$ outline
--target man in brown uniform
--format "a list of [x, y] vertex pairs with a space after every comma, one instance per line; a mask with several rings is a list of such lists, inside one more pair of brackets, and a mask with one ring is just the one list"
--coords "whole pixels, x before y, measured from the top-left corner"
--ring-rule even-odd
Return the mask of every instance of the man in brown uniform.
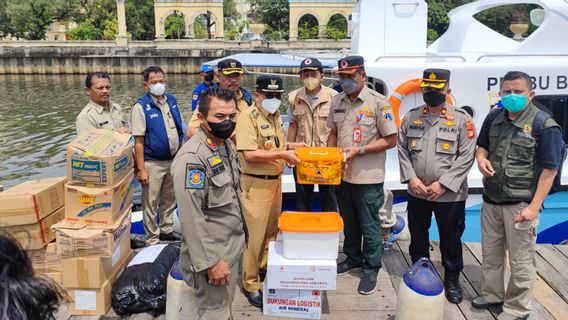
[[182, 232], [182, 245], [180, 253], [181, 265], [185, 280], [195, 288], [192, 292], [197, 310], [198, 319], [207, 320], [225, 320], [231, 318], [231, 308], [237, 283], [240, 260], [245, 244], [245, 229], [239, 196], [240, 190], [240, 179], [239, 160], [233, 143], [228, 138], [234, 130], [236, 115], [236, 98], [230, 90], [218, 87], [205, 90], [199, 104], [200, 113], [199, 117], [203, 129], [185, 144], [176, 155], [171, 168], [178, 207]]
[[[323, 76], [323, 67], [320, 61], [314, 58], [307, 58], [300, 64], [300, 78], [305, 86], [293, 91], [289, 95], [289, 111], [290, 123], [288, 131], [288, 142], [302, 143], [312, 147], [325, 147], [330, 130], [327, 124], [327, 119], [329, 115], [332, 98], [337, 95], [336, 91], [321, 84]], [[305, 185], [295, 182], [296, 198], [296, 210], [301, 211], [312, 211], [312, 200], [314, 189], [314, 185]], [[337, 211], [337, 206], [334, 187], [327, 185], [318, 185], [321, 208], [322, 211]], [[295, 173], [293, 178], [297, 179]]]
[[117, 104], [110, 101], [111, 87], [111, 83], [109, 75], [104, 72], [89, 72], [86, 77], [85, 82], [85, 92], [90, 98], [89, 102], [82, 110], [76, 118], [76, 128], [77, 134], [94, 129], [107, 129], [123, 133], [130, 133], [123, 115], [121, 107]]
[[366, 76], [363, 57], [358, 56], [350, 56], [340, 60], [338, 72], [343, 92], [333, 98], [328, 125], [331, 129], [327, 145], [331, 147], [336, 146], [343, 148], [347, 163], [344, 165], [341, 183], [336, 190], [340, 213], [344, 221], [345, 239], [343, 249], [348, 258], [337, 266], [337, 275], [343, 275], [354, 269], [364, 268], [358, 288], [359, 294], [372, 294], [376, 289], [377, 274], [381, 266], [382, 235], [379, 211], [384, 201], [383, 187], [386, 150], [395, 146], [397, 130], [392, 109], [385, 97], [365, 86]]
[[[217, 78], [219, 82], [212, 86], [219, 86], [231, 90], [236, 95], [237, 103], [237, 118], [243, 110], [249, 107], [253, 103], [251, 94], [243, 88], [240, 85], [244, 77], [244, 69], [241, 63], [237, 60], [229, 58], [219, 61], [217, 65]], [[188, 125], [187, 135], [190, 139], [195, 134], [200, 127], [200, 123], [198, 117], [199, 110], [197, 108], [192, 116]]]
[[443, 69], [426, 69], [421, 84], [424, 100], [426, 104], [412, 109], [403, 117], [398, 138], [398, 148], [401, 183], [408, 183], [408, 224], [411, 235], [410, 254], [413, 263], [424, 257], [429, 258], [429, 230], [434, 211], [440, 237], [440, 248], [445, 274], [445, 294], [449, 302], [459, 304], [462, 300], [462, 293], [459, 281], [459, 277], [463, 264], [461, 237], [465, 228], [465, 204], [468, 194], [467, 175], [474, 162], [475, 144], [475, 128], [472, 118], [464, 111], [446, 103], [446, 98], [450, 93], [450, 71]]
[[256, 81], [255, 104], [242, 112], [237, 122], [236, 131], [237, 149], [242, 156], [243, 172], [241, 179], [243, 207], [244, 214], [250, 237], [243, 255], [243, 266], [242, 270], [243, 286], [248, 300], [253, 306], [262, 307], [262, 297], [260, 275], [261, 270], [266, 270], [269, 241], [275, 240], [278, 229], [277, 223], [282, 203], [282, 196], [281, 177], [285, 164], [296, 165], [299, 160], [294, 150], [286, 150], [285, 134], [279, 110], [283, 88], [283, 83], [281, 78], [277, 76], [259, 76]]

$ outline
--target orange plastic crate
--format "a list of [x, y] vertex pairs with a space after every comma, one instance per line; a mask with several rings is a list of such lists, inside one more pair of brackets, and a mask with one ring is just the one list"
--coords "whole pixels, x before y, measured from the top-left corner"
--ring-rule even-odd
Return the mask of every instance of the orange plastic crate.
[[339, 185], [341, 181], [341, 167], [343, 159], [343, 154], [340, 148], [330, 147], [301, 147], [296, 150], [301, 161], [297, 168], [297, 180], [299, 184]]

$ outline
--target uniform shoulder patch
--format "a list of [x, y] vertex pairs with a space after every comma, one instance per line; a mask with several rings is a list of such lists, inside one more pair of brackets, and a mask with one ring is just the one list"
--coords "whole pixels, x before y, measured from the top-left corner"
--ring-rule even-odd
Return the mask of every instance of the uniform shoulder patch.
[[205, 181], [205, 167], [200, 165], [190, 164], [186, 164], [185, 189], [203, 189]]

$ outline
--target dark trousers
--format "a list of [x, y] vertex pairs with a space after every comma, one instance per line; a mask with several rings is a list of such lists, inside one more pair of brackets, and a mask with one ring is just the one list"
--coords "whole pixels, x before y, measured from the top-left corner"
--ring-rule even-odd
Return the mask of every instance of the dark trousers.
[[363, 272], [373, 275], [376, 275], [381, 267], [382, 239], [382, 233], [379, 215], [379, 210], [384, 201], [383, 184], [353, 184], [343, 181], [336, 189], [336, 191], [340, 214], [344, 222], [344, 231], [345, 237], [343, 249], [344, 252], [352, 263], [363, 266]]
[[[296, 211], [312, 212], [312, 205], [314, 189], [314, 185], [308, 184], [298, 184], [296, 177], [296, 169], [294, 169], [294, 177], [296, 194], [295, 197]], [[329, 185], [318, 185], [319, 191], [320, 206], [322, 212], [337, 212], [337, 202], [335, 192], [335, 186]]]
[[411, 240], [409, 251], [413, 264], [422, 257], [429, 257], [429, 229], [431, 225], [432, 212], [434, 212], [439, 232], [440, 240], [440, 247], [442, 258], [442, 264], [445, 269], [446, 278], [450, 277], [457, 278], [463, 267], [462, 244], [461, 240], [465, 227], [465, 201], [451, 202], [434, 202], [413, 197], [408, 195], [408, 224], [411, 235]]

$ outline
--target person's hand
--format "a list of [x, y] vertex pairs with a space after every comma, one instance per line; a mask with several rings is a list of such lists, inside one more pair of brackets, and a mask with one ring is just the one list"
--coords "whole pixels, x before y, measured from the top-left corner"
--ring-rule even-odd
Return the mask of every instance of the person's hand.
[[409, 180], [409, 186], [413, 193], [419, 195], [428, 195], [432, 192], [431, 191], [430, 189], [426, 187], [420, 179], [416, 177], [415, 177]]
[[282, 156], [282, 157], [290, 167], [293, 167], [299, 164], [300, 162], [300, 160], [295, 150], [286, 150], [288, 151], [283, 151]]
[[129, 134], [131, 133], [129, 128], [125, 127], [121, 127], [117, 129], [117, 132], [124, 134]]
[[149, 176], [146, 170], [144, 169], [142, 169], [138, 171], [137, 175], [138, 179], [142, 185], [148, 185], [149, 183]]
[[426, 188], [429, 188], [430, 193], [430, 197], [427, 200], [434, 201], [440, 197], [446, 192], [446, 188], [437, 181], [436, 181]]
[[350, 146], [351, 147], [346, 147], [342, 149], [345, 154], [346, 158], [345, 160], [347, 161], [347, 162], [351, 160], [355, 157], [360, 153], [360, 147], [356, 147]]
[[481, 173], [486, 177], [490, 177], [494, 176], [495, 172], [489, 160], [487, 159], [483, 159], [479, 160], [478, 158], [477, 164], [478, 162], [478, 167]]
[[540, 209], [535, 209], [530, 206], [526, 206], [516, 217], [515, 216], [514, 223], [526, 221], [532, 221], [536, 219], [538, 217]]
[[230, 272], [228, 264], [224, 260], [220, 260], [218, 263], [208, 269], [209, 284], [216, 286], [223, 286], [227, 284], [230, 280]]

